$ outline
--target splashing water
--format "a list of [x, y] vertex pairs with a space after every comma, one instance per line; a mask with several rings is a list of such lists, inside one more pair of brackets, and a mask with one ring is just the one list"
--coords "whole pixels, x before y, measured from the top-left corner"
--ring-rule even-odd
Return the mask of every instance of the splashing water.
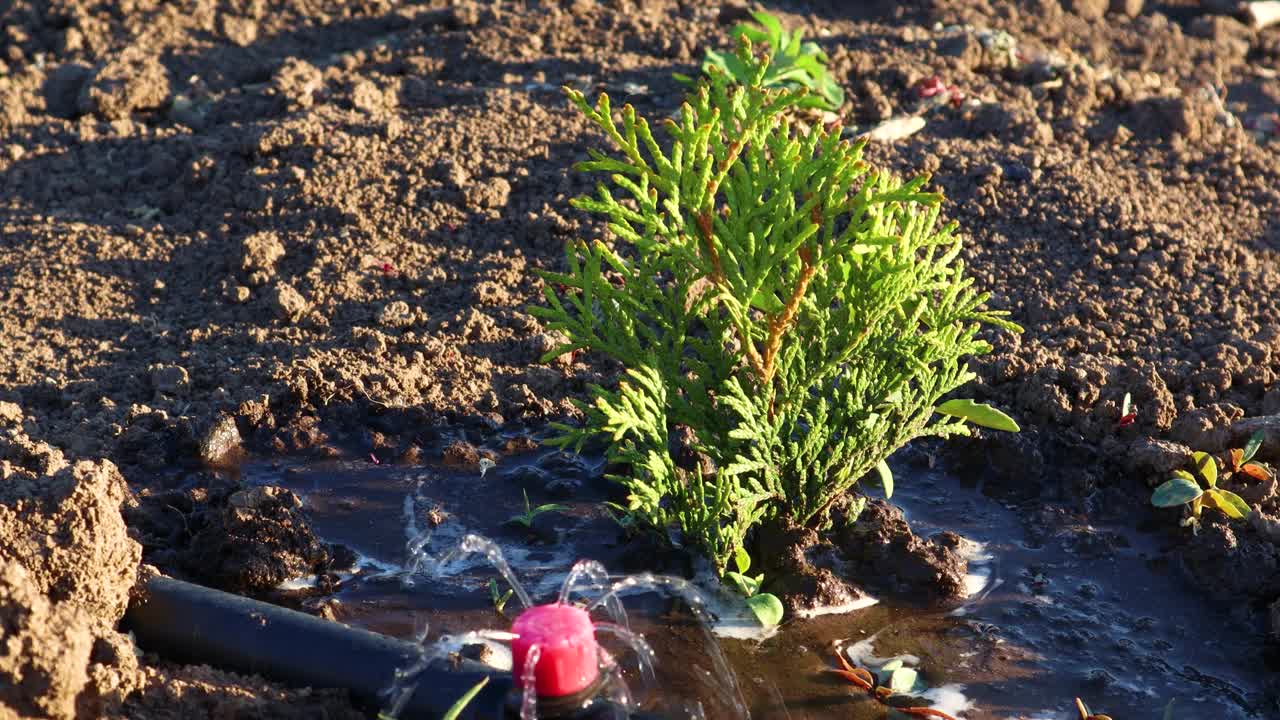
[[[591, 560], [578, 560], [571, 569], [562, 586], [557, 600], [558, 604], [570, 604], [573, 592], [584, 584], [588, 590], [605, 593], [610, 588], [608, 572], [601, 562]], [[612, 621], [623, 628], [630, 630], [629, 620], [619, 598], [615, 596], [606, 600], [603, 607]]]
[[[524, 608], [529, 608], [533, 606], [532, 600], [510, 566], [498, 545], [490, 540], [474, 534], [468, 534], [463, 538], [462, 542], [457, 550], [448, 554], [446, 558], [450, 561], [465, 554], [482, 553], [501, 575], [514, 592], [516, 597]], [[446, 565], [446, 560], [442, 559], [440, 566]]]
[[521, 676], [521, 681], [523, 688], [520, 711], [520, 720], [537, 720], [536, 667], [540, 658], [540, 646], [535, 644], [528, 648]]
[[596, 632], [606, 634], [616, 638], [631, 648], [637, 659], [638, 670], [646, 693], [657, 687], [657, 681], [655, 668], [656, 660], [656, 654], [647, 641], [640, 635], [622, 626], [610, 623], [597, 622], [593, 625]]
[[414, 663], [404, 668], [396, 668], [391, 685], [382, 693], [388, 700], [388, 707], [382, 712], [385, 716], [394, 719], [398, 717], [417, 689], [419, 676], [435, 661], [442, 658], [446, 654], [445, 646], [437, 643], [428, 646], [425, 642], [429, 632], [429, 625], [423, 621], [416, 630], [415, 638], [420, 648], [419, 657]]
[[[642, 635], [632, 631], [620, 596], [630, 593], [656, 592], [682, 602], [706, 634], [711, 670], [694, 667], [725, 707], [732, 709], [734, 717], [750, 717], [737, 681], [710, 629], [715, 620], [707, 599], [694, 583], [680, 578], [646, 573], [619, 578], [611, 577], [602, 563], [590, 559], [575, 562], [560, 586], [554, 604], [567, 605], [585, 601], [585, 612], [601, 611], [610, 621], [591, 623], [595, 633], [613, 638], [633, 654], [639, 698], [652, 697], [657, 688], [656, 653]], [[406, 547], [410, 556], [404, 585], [412, 585], [411, 575], [423, 573], [438, 577], [449, 571], [454, 563], [468, 555], [481, 554], [505, 580], [524, 609], [533, 608], [535, 604], [496, 542], [475, 534], [466, 534], [457, 546], [436, 558], [426, 551], [431, 532], [423, 529], [412, 536]], [[447, 655], [457, 640], [451, 636], [443, 636], [425, 648], [422, 657], [411, 666], [397, 672], [395, 681], [387, 693], [392, 699], [390, 717], [405, 706], [417, 686], [416, 680], [430, 664]], [[519, 669], [523, 691], [520, 703], [520, 720], [537, 720], [536, 666], [542, 650], [536, 643], [529, 648], [523, 668]], [[618, 658], [602, 649], [598, 664], [602, 673], [615, 676], [619, 681], [607, 683], [602, 697], [626, 707], [639, 707], [622, 679]], [[508, 633], [480, 631], [466, 635], [510, 642], [515, 637]], [[704, 718], [700, 703], [697, 708], [686, 708], [692, 718]]]
[[425, 529], [410, 539], [406, 546], [407, 559], [401, 583], [406, 587], [411, 587], [416, 584], [416, 576], [425, 573], [434, 574], [437, 564], [425, 548], [431, 537], [431, 531]]
[[750, 714], [734, 674], [710, 631], [714, 618], [708, 609], [706, 597], [693, 583], [680, 578], [642, 573], [623, 578], [614, 582], [603, 595], [587, 607], [588, 612], [618, 599], [619, 594], [630, 591], [659, 592], [682, 600], [707, 633], [709, 653], [714, 667], [714, 677], [720, 678], [722, 683], [713, 684], [724, 702], [733, 709], [736, 716], [747, 718]]

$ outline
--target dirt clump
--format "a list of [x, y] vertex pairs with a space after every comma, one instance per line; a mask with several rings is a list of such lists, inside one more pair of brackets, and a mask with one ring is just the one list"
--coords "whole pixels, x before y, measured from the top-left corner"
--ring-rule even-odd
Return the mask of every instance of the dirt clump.
[[1140, 438], [1131, 442], [1124, 454], [1125, 471], [1137, 476], [1149, 478], [1148, 484], [1164, 482], [1176, 470], [1185, 467], [1191, 458], [1191, 450], [1188, 446], [1171, 441], [1148, 438]]
[[148, 562], [171, 574], [191, 578], [208, 585], [233, 592], [262, 593], [272, 591], [284, 581], [309, 575], [326, 575], [332, 563], [331, 548], [317, 538], [301, 511], [301, 501], [294, 493], [282, 488], [267, 486], [248, 487], [210, 475], [201, 475], [193, 488], [156, 492], [142, 491], [137, 508], [128, 512], [129, 521], [143, 542]]
[[965, 579], [968, 563], [961, 551], [964, 539], [954, 533], [944, 532], [932, 538], [915, 536], [899, 508], [879, 500], [870, 500], [856, 520], [846, 524], [836, 532], [834, 541], [842, 557], [846, 559], [849, 576], [861, 585], [875, 592], [885, 592], [920, 601], [962, 598], [966, 592]]
[[266, 283], [275, 275], [275, 264], [285, 256], [285, 247], [274, 233], [262, 232], [247, 236], [243, 241], [242, 250], [241, 269], [248, 284], [254, 286], [260, 286]]
[[756, 544], [762, 549], [768, 548], [768, 552], [757, 552], [752, 556], [763, 558], [761, 569], [752, 568], [748, 574], [763, 572], [767, 581], [762, 589], [779, 597], [788, 613], [794, 615], [822, 609], [850, 605], [865, 597], [865, 593], [810, 556], [821, 548], [822, 543], [817, 532], [807, 528], [792, 528], [766, 527], [761, 532]]
[[85, 81], [78, 98], [78, 109], [83, 113], [93, 113], [102, 119], [110, 121], [128, 119], [134, 112], [160, 109], [168, 103], [170, 94], [170, 84], [168, 72], [155, 56], [136, 48], [128, 48], [116, 57], [100, 65]]
[[[0, 436], [0, 619], [6, 645], [0, 653], [0, 707], [27, 717], [56, 718], [95, 716], [114, 711], [137, 684], [134, 654], [113, 651], [131, 644], [113, 628], [125, 611], [141, 555], [141, 547], [130, 537], [119, 509], [130, 497], [124, 480], [113, 465], [104, 461], [67, 464], [61, 453], [10, 428]], [[6, 421], [13, 415], [11, 406], [6, 408]]]
[[314, 689], [291, 689], [254, 677], [224, 672], [205, 666], [179, 666], [167, 663], [158, 662], [142, 666], [141, 688], [130, 695], [122, 710], [123, 716], [130, 718], [232, 718], [266, 717], [284, 720], [366, 720], [368, 714], [353, 707], [345, 691]]
[[88, 682], [89, 657], [94, 641], [94, 631], [103, 632], [104, 623], [96, 622], [84, 611], [71, 605], [53, 603], [37, 586], [21, 564], [11, 563], [0, 569], [0, 617], [4, 617], [5, 653], [0, 659], [0, 675], [5, 681], [0, 687], [0, 705], [29, 717], [74, 718], [76, 698]]
[[234, 418], [225, 414], [219, 416], [209, 427], [199, 442], [199, 460], [206, 465], [212, 467], [219, 467], [231, 465], [238, 461], [244, 452], [241, 435]]

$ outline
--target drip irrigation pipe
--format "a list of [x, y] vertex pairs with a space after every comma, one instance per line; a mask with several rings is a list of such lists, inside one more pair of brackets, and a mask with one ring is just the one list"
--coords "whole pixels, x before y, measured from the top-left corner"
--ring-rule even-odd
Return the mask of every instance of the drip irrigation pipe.
[[[409, 666], [419, 658], [419, 645], [333, 622], [285, 608], [163, 576], [155, 576], [146, 581], [145, 592], [131, 604], [122, 623], [142, 649], [174, 662], [203, 664], [244, 674], [256, 674], [291, 686], [348, 689], [353, 703], [373, 711], [385, 705], [386, 699], [380, 694], [392, 684], [396, 669]], [[401, 715], [401, 720], [438, 720], [456, 700], [478, 683], [487, 673], [471, 670], [453, 670], [443, 667], [429, 667], [418, 679], [417, 689]], [[512, 684], [510, 677], [496, 671], [460, 717], [470, 720], [499, 720], [507, 717], [505, 707]]]

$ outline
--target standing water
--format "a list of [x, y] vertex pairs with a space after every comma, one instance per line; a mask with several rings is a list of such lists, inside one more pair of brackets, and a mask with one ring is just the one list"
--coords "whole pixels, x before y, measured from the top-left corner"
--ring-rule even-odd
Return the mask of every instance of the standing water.
[[[325, 603], [327, 613], [346, 623], [409, 638], [426, 622], [437, 634], [424, 644], [426, 657], [461, 656], [520, 673], [522, 688], [536, 687], [543, 647], [517, 665], [508, 644], [518, 612], [538, 604], [580, 607], [591, 615], [600, 675], [617, 674], [628, 695], [609, 695], [610, 702], [684, 718], [883, 718], [886, 709], [833, 673], [835, 653], [874, 672], [898, 666], [918, 671], [911, 705], [932, 707], [964, 720], [1072, 718], [1073, 697], [1084, 697], [1095, 711], [1128, 720], [1160, 719], [1167, 702], [1176, 699], [1174, 718], [1263, 718], [1261, 638], [1215, 620], [1220, 613], [1163, 566], [1154, 540], [1123, 526], [1105, 527], [1067, 516], [1052, 523], [1026, 517], [945, 473], [894, 467], [901, 481], [894, 500], [905, 509], [916, 531], [953, 530], [972, 540], [968, 599], [959, 607], [931, 608], [891, 599], [839, 613], [789, 619], [779, 634], [743, 633], [748, 639], [714, 638], [707, 625], [724, 628], [729, 605], [714, 584], [672, 576], [699, 577], [687, 555], [662, 553], [622, 526], [602, 507], [612, 488], [598, 478], [600, 466], [570, 464], [560, 452], [538, 451], [504, 457], [486, 472], [448, 467], [398, 467], [334, 461], [293, 467], [246, 465], [247, 480], [287, 486], [303, 497], [317, 534], [354, 549], [364, 562]], [[527, 510], [522, 490], [533, 506], [556, 502], [563, 508], [539, 515], [528, 525], [507, 521]], [[535, 693], [526, 699], [533, 713], [546, 709]], [[636, 574], [611, 576], [605, 568]]]

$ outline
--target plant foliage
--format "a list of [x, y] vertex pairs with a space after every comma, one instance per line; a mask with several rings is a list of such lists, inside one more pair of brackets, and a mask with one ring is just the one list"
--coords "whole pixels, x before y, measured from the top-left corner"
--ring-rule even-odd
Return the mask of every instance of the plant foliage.
[[[1250, 514], [1251, 508], [1240, 496], [1218, 486], [1219, 476], [1217, 463], [1211, 454], [1199, 451], [1192, 453], [1193, 471], [1176, 470], [1173, 477], [1156, 488], [1150, 501], [1156, 507], [1175, 507], [1188, 505], [1193, 519], [1200, 516], [1203, 506], [1207, 505], [1216, 509], [1231, 519], [1243, 519]], [[1261, 444], [1259, 435], [1257, 443], [1252, 440], [1244, 450], [1232, 450], [1231, 455], [1234, 470], [1257, 477], [1242, 468], [1252, 465], [1257, 467], [1260, 474], [1267, 472], [1263, 466], [1249, 462]]]
[[784, 609], [780, 600], [772, 594], [759, 592], [764, 580], [763, 572], [752, 576], [746, 574], [752, 563], [749, 555], [742, 547], [735, 550], [734, 561], [737, 570], [726, 572], [725, 579], [735, 586], [744, 597], [748, 606], [762, 626], [769, 628], [779, 624], [784, 614]]
[[[751, 14], [757, 23], [740, 23], [729, 33], [735, 42], [744, 37], [754, 46], [766, 46], [773, 59], [766, 69], [762, 84], [768, 88], [807, 89], [810, 93], [795, 103], [799, 107], [836, 111], [844, 104], [844, 90], [831, 76], [826, 68], [827, 57], [816, 43], [803, 41], [803, 28], [788, 32], [782, 26], [778, 18], [765, 11], [756, 11]], [[724, 52], [708, 49], [702, 67], [703, 73], [709, 75], [718, 71], [745, 85], [749, 83], [756, 64], [744, 60], [734, 52]], [[677, 73], [676, 79], [689, 85], [695, 84], [693, 79]]]
[[769, 517], [800, 524], [821, 524], [830, 504], [901, 445], [916, 437], [967, 434], [967, 420], [1014, 429], [1013, 421], [987, 406], [953, 405], [949, 414], [934, 415], [939, 399], [973, 378], [964, 358], [991, 349], [977, 334], [982, 323], [1018, 330], [999, 313], [982, 309], [988, 296], [974, 289], [958, 258], [962, 246], [954, 224], [938, 227], [940, 196], [923, 190], [926, 177], [904, 183], [863, 163], [862, 144], [841, 140], [838, 128], [795, 129], [786, 111], [808, 97], [805, 89], [768, 88], [769, 59], [754, 59], [745, 40], [736, 57], [750, 71], [741, 85], [717, 72], [701, 83], [666, 127], [665, 145], [630, 105], [617, 118], [603, 93], [593, 106], [577, 91], [566, 90], [571, 100], [613, 142], [613, 154], [594, 151], [577, 169], [606, 174], [595, 196], [575, 199], [574, 206], [605, 217], [616, 243], [576, 241], [567, 247], [567, 272], [544, 272], [546, 305], [531, 311], [569, 339], [545, 358], [585, 349], [611, 357], [626, 369], [616, 388], [592, 387], [583, 427], [557, 425], [556, 445], [579, 448], [594, 435], [610, 440], [609, 460], [630, 472], [614, 477], [629, 491], [628, 510], [646, 524], [705, 549], [722, 575], [752, 527]]

